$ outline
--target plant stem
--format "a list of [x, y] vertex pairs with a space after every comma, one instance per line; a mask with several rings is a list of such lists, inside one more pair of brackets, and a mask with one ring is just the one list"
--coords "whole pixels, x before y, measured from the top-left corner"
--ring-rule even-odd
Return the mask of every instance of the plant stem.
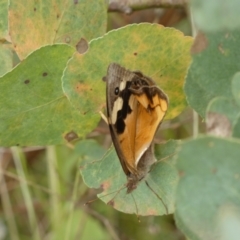
[[27, 182], [26, 177], [27, 173], [26, 160], [21, 148], [17, 147], [11, 147], [11, 149], [13, 156], [14, 161], [16, 168], [17, 173], [20, 178], [25, 179], [25, 181], [19, 181], [24, 200], [26, 205], [29, 222], [33, 235], [32, 239], [40, 240], [41, 239], [39, 229], [37, 225], [37, 221], [34, 208], [33, 201], [31, 197], [30, 191], [26, 182]]
[[109, 0], [109, 4], [108, 11], [111, 12], [117, 11], [126, 13], [130, 13], [134, 10], [138, 10], [150, 8], [182, 8], [186, 6], [188, 2], [188, 0]]
[[[6, 220], [8, 227], [10, 239], [15, 240], [19, 240], [19, 236], [17, 226], [14, 215], [13, 210], [11, 205], [11, 201], [9, 195], [5, 180], [4, 171], [2, 168], [2, 166], [0, 166], [0, 192], [1, 200], [3, 208], [3, 211], [6, 218]], [[0, 159], [2, 159], [1, 156]], [[1, 155], [3, 155], [2, 153]]]
[[47, 165], [48, 171], [49, 187], [51, 192], [55, 192], [57, 194], [51, 194], [50, 197], [50, 204], [49, 208], [51, 215], [52, 234], [58, 231], [58, 225], [61, 219], [61, 202], [59, 201], [60, 189], [60, 183], [57, 169], [58, 169], [57, 163], [56, 148], [55, 146], [49, 146], [46, 148], [47, 152]]
[[[193, 111], [193, 136], [195, 139], [198, 135], [199, 131], [199, 118], [198, 114], [194, 109]], [[192, 36], [195, 38], [197, 34], [197, 28], [194, 21], [191, 9], [190, 8], [189, 13], [191, 21], [192, 32]]]

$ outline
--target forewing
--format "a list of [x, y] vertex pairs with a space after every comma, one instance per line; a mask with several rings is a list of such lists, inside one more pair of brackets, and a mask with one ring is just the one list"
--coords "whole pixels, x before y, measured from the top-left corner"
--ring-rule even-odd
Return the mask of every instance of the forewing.
[[109, 124], [111, 134], [114, 145], [119, 158], [123, 169], [126, 175], [135, 172], [135, 156], [134, 152], [136, 131], [136, 112], [132, 110], [134, 110], [136, 106], [137, 102], [135, 98], [131, 97], [132, 93], [128, 89], [131, 84], [131, 80], [134, 76], [134, 73], [123, 68], [117, 64], [113, 63], [109, 65], [107, 76], [107, 108]]

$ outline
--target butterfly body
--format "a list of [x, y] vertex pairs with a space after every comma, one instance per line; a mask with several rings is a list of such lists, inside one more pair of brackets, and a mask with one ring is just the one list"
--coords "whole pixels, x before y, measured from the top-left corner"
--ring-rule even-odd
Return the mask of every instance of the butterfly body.
[[168, 99], [166, 95], [161, 89], [157, 87], [155, 83], [151, 78], [145, 76], [140, 72], [127, 70], [114, 62], [109, 65], [106, 79], [107, 83], [107, 109], [108, 121], [111, 135], [115, 148], [123, 169], [127, 177], [127, 192], [129, 193], [136, 189], [138, 184], [147, 174], [152, 164], [156, 161], [153, 150], [153, 139], [166, 113], [168, 105]]

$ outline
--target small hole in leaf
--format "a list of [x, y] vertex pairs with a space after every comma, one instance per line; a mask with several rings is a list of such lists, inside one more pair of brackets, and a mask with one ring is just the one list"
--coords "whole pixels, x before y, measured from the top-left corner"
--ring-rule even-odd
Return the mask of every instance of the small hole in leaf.
[[213, 167], [212, 172], [214, 175], [217, 171], [217, 169], [215, 168], [214, 169]]
[[82, 38], [80, 40], [76, 45], [76, 50], [81, 54], [85, 53], [88, 49], [88, 41], [87, 43], [86, 39]]
[[181, 170], [179, 172], [179, 176], [182, 177], [185, 175], [185, 172]]

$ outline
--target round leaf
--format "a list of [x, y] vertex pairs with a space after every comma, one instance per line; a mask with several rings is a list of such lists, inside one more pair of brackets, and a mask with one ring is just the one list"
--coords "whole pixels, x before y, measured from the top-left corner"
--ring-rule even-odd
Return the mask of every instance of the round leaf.
[[73, 53], [73, 48], [67, 45], [54, 45], [41, 48], [30, 55], [15, 68], [0, 79], [0, 88], [2, 92], [0, 96], [0, 145], [3, 146], [22, 145], [21, 146], [58, 144], [68, 142], [76, 138], [85, 136], [95, 125], [97, 119], [91, 120], [73, 108], [62, 91], [62, 86], [61, 77], [66, 63]]
[[178, 179], [177, 173], [171, 158], [175, 153], [177, 145], [173, 140], [161, 146], [163, 150], [165, 158], [151, 166], [151, 170], [144, 180], [140, 181], [138, 187], [131, 193], [127, 195], [125, 185], [127, 180], [114, 149], [111, 149], [99, 160], [88, 159], [86, 156], [81, 168], [81, 173], [86, 184], [92, 188], [97, 188], [101, 187], [104, 191], [98, 195], [101, 200], [111, 205], [118, 210], [127, 213], [135, 213], [141, 215], [161, 215], [174, 212], [174, 197], [175, 189]]
[[[220, 97], [233, 98], [231, 86], [232, 76], [239, 71], [240, 51], [239, 52], [240, 31], [235, 31], [231, 32], [208, 33], [207, 35], [199, 35], [192, 50], [198, 53], [193, 55], [193, 60], [186, 79], [185, 90], [189, 105], [192, 107], [203, 117], [205, 116], [205, 112], [208, 104], [213, 98]], [[202, 43], [201, 49], [198, 48]], [[197, 44], [198, 40], [200, 44]]]
[[25, 58], [28, 54], [42, 46], [57, 43], [66, 43], [75, 46], [80, 39], [83, 38], [87, 39], [88, 41], [105, 33], [106, 29], [106, 23], [107, 19], [106, 12], [106, 4], [104, 0], [95, 1], [94, 4], [90, 1], [86, 0], [76, 1], [64, 1], [48, 0], [36, 1], [15, 0], [10, 1], [9, 12], [9, 26], [11, 38], [17, 53], [21, 59]]
[[240, 210], [240, 202], [239, 198], [240, 186], [240, 163], [239, 159], [240, 153], [240, 141], [233, 139], [223, 139], [212, 137], [202, 137], [194, 140], [187, 141], [181, 145], [181, 149], [178, 153], [177, 166], [181, 177], [176, 192], [176, 205], [175, 218], [180, 229], [189, 237], [193, 240], [200, 239], [208, 240], [217, 239], [238, 239], [230, 237], [235, 234], [239, 234]]
[[154, 80], [157, 84], [168, 96], [170, 100], [170, 106], [168, 111], [167, 118], [172, 118], [179, 114], [185, 106], [185, 97], [182, 89], [185, 75], [190, 61], [189, 49], [192, 42], [192, 37], [184, 37], [181, 32], [170, 28], [165, 28], [156, 24], [133, 24], [123, 28], [109, 32], [101, 38], [96, 39], [90, 42], [88, 51], [84, 54], [75, 53], [73, 57], [69, 62], [65, 71], [63, 81], [63, 87], [66, 94], [74, 106], [82, 112], [88, 114], [93, 114], [102, 109], [105, 104], [105, 91], [106, 87], [104, 82], [100, 79], [106, 75], [109, 63], [115, 62], [130, 70], [139, 70]]

